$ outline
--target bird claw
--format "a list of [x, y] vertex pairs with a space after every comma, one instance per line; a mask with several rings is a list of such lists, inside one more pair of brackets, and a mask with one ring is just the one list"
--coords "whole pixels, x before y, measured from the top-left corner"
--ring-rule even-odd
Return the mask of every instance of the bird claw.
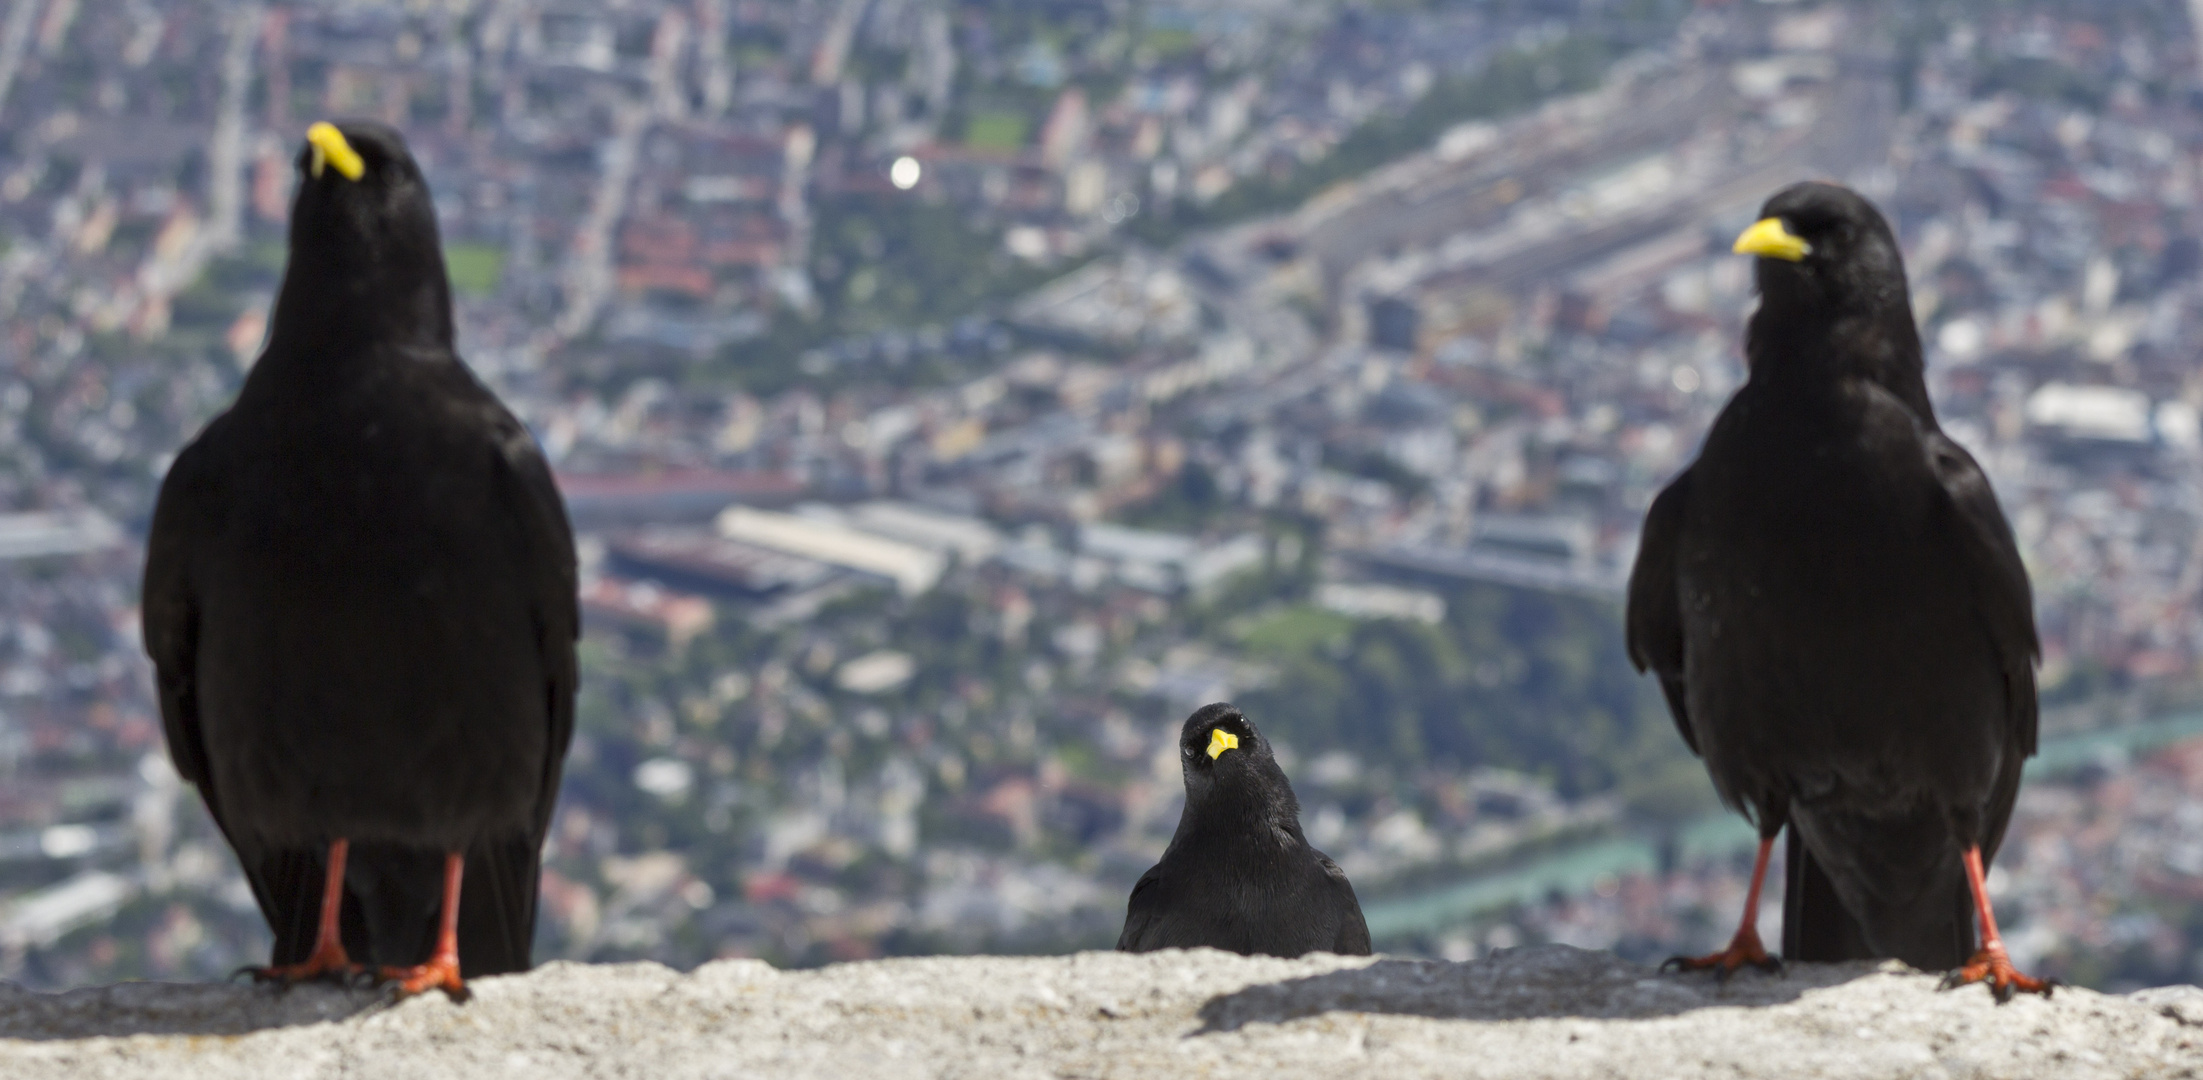
[[241, 967], [230, 975], [231, 981], [248, 974], [256, 984], [274, 982], [283, 990], [304, 982], [327, 982], [350, 988], [359, 986], [369, 972], [364, 965], [351, 962], [340, 954], [334, 958], [317, 956], [297, 964]]
[[1755, 931], [1741, 931], [1725, 950], [1700, 957], [1674, 956], [1663, 962], [1658, 970], [1664, 973], [1670, 970], [1685, 972], [1712, 969], [1717, 981], [1724, 983], [1740, 969], [1749, 966], [1766, 973], [1779, 975], [1784, 972], [1781, 958], [1767, 954]]
[[401, 999], [421, 994], [433, 989], [442, 989], [453, 1002], [466, 1002], [472, 995], [462, 980], [456, 959], [448, 957], [436, 957], [426, 963], [411, 967], [382, 967], [377, 973], [377, 981], [393, 984], [394, 996]]
[[2001, 1005], [2009, 1002], [2016, 992], [2042, 994], [2047, 1000], [2059, 984], [2056, 980], [2034, 978], [2021, 973], [2013, 966], [2001, 945], [1991, 945], [1980, 950], [1962, 967], [1946, 974], [1939, 984], [1938, 990], [1946, 991], [1977, 982], [1985, 982], [1996, 1002]]

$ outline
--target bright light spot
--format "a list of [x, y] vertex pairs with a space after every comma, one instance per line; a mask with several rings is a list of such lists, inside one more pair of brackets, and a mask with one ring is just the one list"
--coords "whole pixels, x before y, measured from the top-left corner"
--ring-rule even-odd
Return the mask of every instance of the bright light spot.
[[889, 178], [895, 187], [902, 190], [908, 190], [916, 186], [922, 176], [922, 166], [914, 157], [903, 156], [896, 159], [892, 164], [889, 171]]
[[99, 846], [99, 836], [95, 828], [80, 824], [65, 824], [47, 827], [40, 833], [40, 851], [49, 858], [58, 859], [72, 858], [89, 853]]
[[638, 788], [662, 799], [676, 799], [688, 793], [694, 780], [692, 767], [685, 762], [667, 758], [654, 758], [640, 763], [634, 770], [633, 780]]
[[1979, 357], [1986, 342], [1986, 332], [1981, 323], [1969, 318], [1959, 318], [1946, 323], [1937, 333], [1937, 345], [1951, 360], [1962, 363], [1969, 362]]
[[1005, 247], [1011, 254], [1029, 261], [1039, 261], [1049, 254], [1049, 240], [1045, 231], [1035, 226], [1020, 225], [1008, 229], [1004, 237]]
[[1687, 365], [1678, 365], [1671, 374], [1671, 382], [1677, 390], [1686, 394], [1695, 392], [1701, 384], [1700, 374], [1695, 368]]

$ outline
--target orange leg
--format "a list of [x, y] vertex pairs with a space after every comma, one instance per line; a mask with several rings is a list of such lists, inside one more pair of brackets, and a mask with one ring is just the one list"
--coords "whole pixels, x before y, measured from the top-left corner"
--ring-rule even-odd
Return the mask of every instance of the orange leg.
[[1987, 982], [1995, 998], [2000, 1004], [2010, 1000], [2014, 992], [2039, 993], [2049, 998], [2056, 983], [2024, 975], [2014, 968], [2003, 945], [1985, 885], [1985, 875], [1978, 845], [1968, 847], [1963, 856], [1981, 930], [1981, 946], [1965, 965], [1945, 977], [1941, 988], [1948, 989], [1976, 982]]
[[1671, 965], [1681, 971], [1712, 969], [1724, 980], [1746, 964], [1765, 971], [1780, 971], [1782, 962], [1766, 953], [1756, 929], [1763, 883], [1774, 838], [1766, 837], [1760, 841], [1741, 923], [1729, 946], [1720, 952], [1700, 957], [1675, 956], [1662, 964], [1663, 970]]
[[343, 978], [364, 972], [364, 966], [351, 962], [342, 945], [339, 926], [345, 870], [348, 853], [348, 840], [339, 838], [330, 844], [315, 947], [307, 959], [299, 963], [248, 969], [256, 981], [276, 981], [287, 985], [332, 976]]
[[464, 860], [462, 852], [451, 852], [446, 854], [443, 898], [438, 939], [434, 952], [426, 963], [410, 967], [382, 967], [378, 977], [396, 983], [398, 996], [406, 997], [441, 988], [455, 1001], [464, 1001], [470, 996], [461, 978], [458, 955], [457, 930]]

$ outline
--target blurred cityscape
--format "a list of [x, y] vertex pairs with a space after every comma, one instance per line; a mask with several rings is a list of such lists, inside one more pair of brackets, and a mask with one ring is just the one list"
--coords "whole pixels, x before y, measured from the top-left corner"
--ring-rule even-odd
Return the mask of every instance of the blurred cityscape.
[[265, 956], [267, 935], [220, 835], [167, 763], [135, 612], [145, 520], [173, 452], [230, 398], [257, 353], [281, 270], [297, 143], [312, 120], [363, 114], [403, 127], [437, 194], [466, 357], [540, 436], [582, 535], [586, 629], [581, 714], [545, 873], [538, 958], [825, 961], [935, 951], [1058, 951], [1111, 945], [1131, 882], [1160, 854], [1178, 815], [1177, 725], [1198, 704], [1230, 698], [1279, 743], [1311, 837], [1353, 877], [1382, 950], [1459, 958], [1544, 939], [1657, 958], [1716, 946], [1734, 925], [1750, 848], [1620, 647], [1619, 600], [1642, 512], [1739, 380], [1751, 268], [1727, 244], [1774, 189], [1809, 176], [1848, 181], [1881, 204], [1902, 235], [1942, 420], [1989, 468], [2031, 565], [2044, 640], [2045, 747], [1991, 880], [2016, 959], [2037, 972], [2106, 988], [2203, 979], [2203, 366], [2203, 58], [2189, 8], [2173, 0], [1868, 3], [1738, 0], [443, 0], [304, 2], [5, 0], [0, 49], [0, 977], [38, 986], [219, 976]]

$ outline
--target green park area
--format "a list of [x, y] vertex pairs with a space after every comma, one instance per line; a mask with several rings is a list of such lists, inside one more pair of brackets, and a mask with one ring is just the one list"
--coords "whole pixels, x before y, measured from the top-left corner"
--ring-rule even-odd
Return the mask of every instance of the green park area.
[[485, 296], [494, 293], [501, 279], [505, 252], [501, 247], [483, 243], [461, 242], [446, 245], [445, 252], [447, 269], [453, 288], [461, 294], [472, 296]]
[[967, 122], [964, 143], [974, 150], [1005, 152], [1015, 151], [1024, 145], [1030, 124], [1026, 117], [1017, 113], [1005, 111], [990, 111], [976, 114]]

